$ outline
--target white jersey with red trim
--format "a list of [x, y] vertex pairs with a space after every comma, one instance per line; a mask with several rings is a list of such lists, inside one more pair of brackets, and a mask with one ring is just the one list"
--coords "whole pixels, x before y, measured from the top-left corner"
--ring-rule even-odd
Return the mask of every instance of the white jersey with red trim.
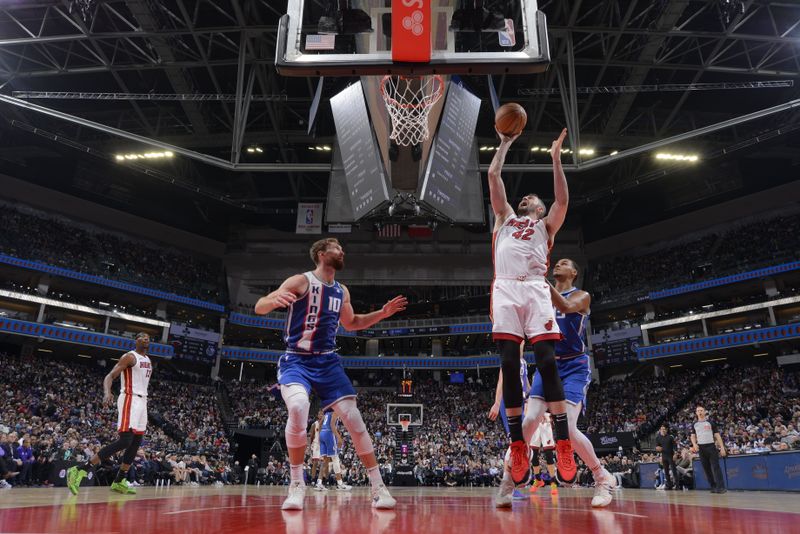
[[527, 216], [518, 217], [511, 214], [494, 234], [494, 269], [496, 278], [507, 279], [525, 280], [531, 277], [542, 277], [546, 275], [549, 263], [550, 241], [545, 222], [541, 219], [537, 219]]
[[146, 398], [149, 381], [152, 373], [152, 363], [148, 356], [140, 354], [135, 351], [132, 351], [127, 354], [132, 354], [136, 360], [135, 364], [123, 370], [121, 377], [121, 393], [138, 395]]

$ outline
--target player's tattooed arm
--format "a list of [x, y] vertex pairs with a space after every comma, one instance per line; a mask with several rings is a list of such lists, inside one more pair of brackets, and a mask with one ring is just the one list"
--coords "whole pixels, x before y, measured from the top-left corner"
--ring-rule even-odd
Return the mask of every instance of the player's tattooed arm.
[[291, 277], [284, 281], [279, 288], [267, 295], [259, 299], [254, 308], [255, 313], [259, 315], [265, 315], [276, 309], [288, 307], [307, 291], [308, 281], [305, 275], [299, 274]]

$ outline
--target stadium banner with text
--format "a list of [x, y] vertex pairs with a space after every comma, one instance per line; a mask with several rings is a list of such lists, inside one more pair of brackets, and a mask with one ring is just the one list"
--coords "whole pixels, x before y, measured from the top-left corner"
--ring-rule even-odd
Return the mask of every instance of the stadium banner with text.
[[603, 433], [587, 434], [587, 435], [595, 449], [616, 449], [621, 446], [624, 449], [628, 449], [636, 447], [636, 440], [634, 432], [617, 432], [615, 433]]
[[200, 362], [213, 364], [216, 359], [220, 337], [219, 332], [208, 331], [189, 327], [186, 325], [178, 323], [173, 323], [170, 328], [169, 337], [169, 341], [174, 350], [176, 358]]
[[296, 234], [322, 234], [323, 208], [323, 203], [298, 203], [297, 219], [296, 224]]
[[[800, 491], [800, 451], [733, 456], [721, 459], [721, 464], [725, 475], [727, 488], [734, 490], [759, 490]], [[701, 465], [700, 461], [696, 459], [693, 463], [696, 489], [709, 489], [709, 484]]]
[[633, 327], [614, 330], [602, 330], [591, 335], [591, 351], [596, 366], [600, 367], [629, 361], [633, 361], [637, 359], [637, 353], [641, 340], [641, 328], [637, 325]]

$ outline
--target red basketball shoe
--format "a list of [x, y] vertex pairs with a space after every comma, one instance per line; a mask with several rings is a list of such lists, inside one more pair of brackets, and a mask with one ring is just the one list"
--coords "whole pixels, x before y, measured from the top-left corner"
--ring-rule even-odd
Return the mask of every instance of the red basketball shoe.
[[573, 448], [569, 439], [565, 439], [556, 441], [557, 467], [557, 475], [559, 482], [565, 485], [571, 485], [575, 482], [577, 475], [577, 467], [574, 458]]
[[510, 448], [510, 475], [515, 485], [520, 486], [524, 485], [530, 480], [530, 466], [531, 460], [530, 455], [530, 451], [527, 444], [522, 440], [518, 440], [511, 443]]

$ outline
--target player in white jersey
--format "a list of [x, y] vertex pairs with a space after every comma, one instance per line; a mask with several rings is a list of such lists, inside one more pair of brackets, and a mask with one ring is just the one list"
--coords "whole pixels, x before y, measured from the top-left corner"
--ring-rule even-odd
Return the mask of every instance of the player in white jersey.
[[533, 471], [534, 481], [530, 488], [531, 492], [535, 492], [541, 487], [545, 485], [541, 472], [540, 454], [544, 456], [548, 474], [550, 480], [551, 494], [557, 495], [558, 491], [555, 479], [555, 443], [553, 435], [551, 416], [549, 412], [545, 412], [539, 419], [539, 424], [533, 434], [529, 442], [531, 453], [533, 460]]
[[[568, 187], [560, 160], [561, 148], [567, 133], [565, 128], [549, 149], [553, 160], [555, 201], [549, 212], [541, 199], [535, 194], [524, 196], [515, 211], [508, 202], [501, 172], [506, 155], [516, 136], [511, 137], [500, 134], [501, 143], [489, 168], [488, 177], [491, 204], [496, 218], [493, 235], [493, 260], [495, 272], [490, 303], [494, 339], [498, 342], [503, 372], [506, 376], [517, 372], [519, 364], [519, 345], [527, 340], [533, 345], [537, 368], [544, 379], [546, 400], [554, 420], [559, 475], [565, 482], [572, 483], [577, 473], [569, 437], [565, 398], [555, 359], [555, 342], [561, 339], [545, 275], [548, 269], [550, 247], [565, 219], [568, 205]], [[514, 379], [503, 382], [503, 393], [511, 436], [511, 470], [504, 475], [496, 504], [506, 507], [515, 485], [525, 484], [530, 477], [530, 451], [521, 426], [523, 396], [520, 383]]]
[[153, 367], [150, 359], [147, 354], [150, 341], [149, 334], [139, 333], [136, 337], [136, 348], [122, 356], [103, 382], [104, 393], [103, 404], [109, 406], [113, 401], [111, 387], [114, 380], [119, 376], [121, 381], [120, 395], [117, 400], [118, 412], [117, 428], [120, 436], [118, 440], [104, 447], [82, 466], [73, 466], [67, 472], [67, 486], [73, 494], [77, 494], [82, 479], [104, 460], [120, 451], [124, 451], [120, 468], [111, 486], [111, 490], [124, 494], [136, 494], [135, 490], [129, 486], [126, 476], [141, 444], [147, 423], [147, 390]]
[[313, 485], [317, 477], [318, 470], [321, 477], [323, 477], [322, 472], [322, 457], [320, 451], [320, 432], [322, 424], [323, 415], [323, 411], [319, 410], [317, 419], [312, 426], [311, 458], [312, 462], [311, 475], [311, 484]]

